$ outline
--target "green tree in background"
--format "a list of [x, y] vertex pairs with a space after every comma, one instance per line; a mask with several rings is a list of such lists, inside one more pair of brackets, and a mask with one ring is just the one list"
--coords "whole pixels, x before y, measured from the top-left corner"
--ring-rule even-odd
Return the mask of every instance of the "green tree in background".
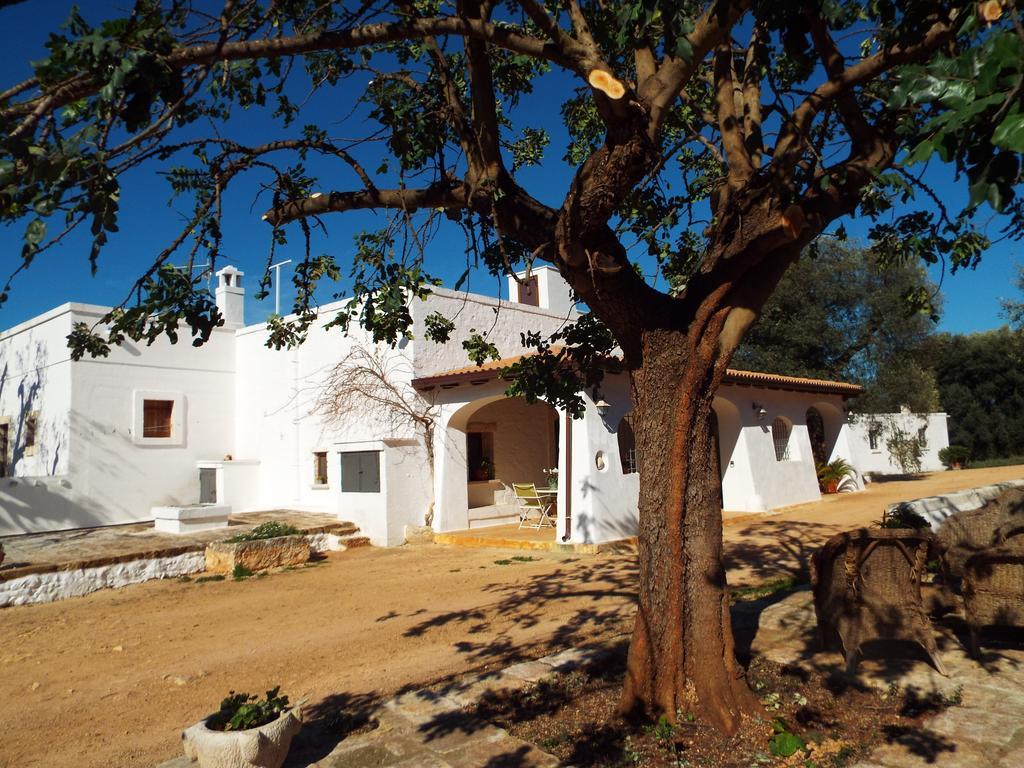
[[934, 370], [942, 406], [949, 416], [949, 436], [951, 444], [968, 446], [972, 460], [1024, 455], [1024, 366], [1020, 365], [1020, 336], [1005, 328], [986, 332], [961, 335], [937, 334], [922, 346], [920, 361]]
[[[175, 334], [183, 321], [201, 343], [220, 319], [202, 281], [169, 265], [175, 253], [215, 264], [222, 251], [225, 189], [263, 190], [263, 219], [272, 251], [296, 238], [296, 322], [273, 322], [271, 343], [296, 344], [316, 318], [315, 289], [349, 272], [352, 300], [330, 325], [361, 324], [377, 341], [394, 343], [411, 329], [408, 302], [430, 292], [434, 258], [503, 275], [522, 263], [551, 262], [592, 313], [555, 337], [525, 339], [538, 352], [511, 371], [517, 392], [579, 411], [579, 389], [600, 381], [599, 361], [618, 346], [630, 379], [640, 477], [638, 609], [621, 699], [622, 713], [668, 718], [691, 712], [728, 731], [762, 710], [735, 658], [723, 557], [720, 480], [713, 470], [712, 401], [738, 346], [786, 271], [813, 241], [852, 214], [869, 220], [872, 245], [896, 264], [945, 261], [953, 270], [976, 264], [988, 242], [979, 207], [990, 206], [1018, 234], [1024, 221], [1020, 156], [1024, 149], [1024, 32], [1013, 3], [967, 1], [566, 0], [355, 2], [226, 0], [210, 13], [185, 0], [136, 0], [124, 17], [93, 24], [78, 12], [50, 40], [31, 77], [0, 89], [0, 219], [24, 232], [11, 272], [27, 268], [75, 226], [88, 230], [93, 267], [122, 215], [121, 175], [133, 170], [164, 173], [186, 217], [179, 234], [142, 258], [125, 300], [99, 328], [77, 327], [71, 354], [105, 354], [113, 342]], [[313, 233], [335, 216], [358, 210], [376, 210], [382, 228], [361, 234], [345, 257], [314, 253]], [[920, 166], [933, 157], [966, 185], [967, 207], [949, 211]], [[553, 135], [567, 138], [555, 151], [572, 169], [567, 183], [532, 183], [523, 168], [547, 162]], [[430, 251], [429, 238], [444, 226], [465, 238], [467, 254]], [[557, 100], [541, 117], [521, 106], [543, 78]], [[461, 340], [477, 362], [496, 354], [495, 346], [479, 333]], [[429, 337], [448, 342], [452, 318], [432, 317]], [[235, 117], [266, 128], [264, 136], [238, 130]], [[672, 288], [645, 277], [655, 266]]]
[[[1004, 315], [1007, 317], [1010, 326], [1016, 330], [1024, 332], [1024, 299], [1017, 299], [1005, 298], [1000, 301]], [[1024, 265], [1018, 264], [1017, 269], [1016, 287], [1021, 295], [1024, 296]]]
[[[734, 367], [784, 374], [851, 381], [863, 385], [867, 390], [851, 406], [860, 413], [894, 413], [904, 405], [921, 414], [939, 409], [934, 374], [917, 360], [916, 351], [933, 332], [940, 307], [938, 290], [918, 263], [891, 264], [885, 255], [855, 244], [827, 239], [788, 271], [733, 358]], [[907, 297], [930, 297], [929, 311], [908, 307]]]

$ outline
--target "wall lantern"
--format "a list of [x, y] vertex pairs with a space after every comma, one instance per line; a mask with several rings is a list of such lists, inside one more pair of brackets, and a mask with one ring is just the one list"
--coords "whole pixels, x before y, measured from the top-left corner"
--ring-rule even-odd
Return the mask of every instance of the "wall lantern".
[[595, 402], [595, 407], [599, 415], [603, 418], [610, 410], [611, 406], [601, 395], [599, 390], [595, 388], [592, 396]]
[[752, 409], [756, 417], [759, 421], [763, 421], [767, 415], [767, 411], [764, 406], [756, 402], [752, 402]]

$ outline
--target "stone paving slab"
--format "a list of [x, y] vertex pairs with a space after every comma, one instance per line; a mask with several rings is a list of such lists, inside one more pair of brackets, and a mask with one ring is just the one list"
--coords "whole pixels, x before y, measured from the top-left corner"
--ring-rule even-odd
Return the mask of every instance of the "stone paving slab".
[[396, 696], [380, 706], [372, 717], [379, 725], [376, 729], [344, 740], [326, 757], [310, 768], [386, 768], [409, 765], [443, 768], [470, 768], [512, 766], [519, 768], [553, 768], [559, 765], [558, 759], [533, 745], [514, 738], [503, 729], [468, 715], [467, 710], [488, 693], [520, 689], [553, 674], [599, 663], [610, 653], [606, 646], [570, 649], [533, 661], [517, 664], [499, 672], [465, 677], [438, 691], [416, 691]]
[[[904, 734], [893, 734], [889, 740], [852, 768], [1020, 768], [1024, 763], [1024, 649], [982, 645], [982, 663], [971, 658], [947, 626], [935, 625], [941, 659], [949, 674], [942, 677], [925, 659], [873, 658], [862, 658], [857, 673], [857, 682], [886, 691], [892, 686], [924, 696], [937, 694], [960, 700], [924, 722], [924, 726]], [[751, 652], [782, 664], [815, 671], [841, 673], [844, 666], [840, 652], [818, 649], [811, 592], [799, 591], [761, 611]]]

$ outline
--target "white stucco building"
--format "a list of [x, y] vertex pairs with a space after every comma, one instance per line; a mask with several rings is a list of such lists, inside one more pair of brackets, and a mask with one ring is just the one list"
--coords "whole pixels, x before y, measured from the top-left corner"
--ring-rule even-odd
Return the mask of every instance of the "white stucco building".
[[[538, 268], [524, 285], [510, 279], [511, 302], [437, 288], [427, 300], [412, 302], [413, 335], [385, 353], [395, 383], [411, 397], [434, 405], [433, 479], [421, 433], [369, 409], [343, 421], [327, 421], [315, 411], [329, 371], [357, 345], [374, 348], [361, 328], [348, 335], [315, 327], [300, 348], [278, 351], [268, 348], [265, 325], [244, 325], [244, 274], [230, 266], [218, 271], [217, 301], [227, 321], [202, 348], [159, 340], [149, 347], [126, 343], [105, 358], [70, 361], [65, 339], [76, 321], [95, 323], [108, 308], [68, 303], [0, 334], [0, 535], [152, 520], [152, 507], [214, 501], [240, 511], [282, 508], [327, 512], [356, 523], [377, 545], [402, 543], [407, 525], [421, 525], [432, 502], [435, 530], [458, 530], [516, 520], [503, 487], [517, 481], [547, 485], [546, 470], [559, 469], [555, 538], [571, 543], [598, 543], [635, 534], [639, 478], [633, 461], [628, 382], [624, 374], [609, 374], [599, 394], [609, 404], [603, 415], [587, 395], [585, 418], [575, 420], [547, 404], [507, 398], [497, 372], [504, 362], [469, 367], [459, 343], [441, 345], [425, 340], [424, 319], [433, 311], [457, 319], [456, 339], [469, 328], [492, 329], [488, 337], [506, 359], [521, 353], [520, 334], [527, 330], [551, 333], [576, 314], [568, 288], [552, 268]], [[715, 399], [724, 510], [757, 512], [819, 499], [814, 459], [846, 458], [858, 471], [886, 471], [887, 455], [849, 424], [843, 402], [859, 390], [848, 384], [732, 370]], [[946, 445], [945, 417], [927, 422], [929, 452]], [[341, 304], [323, 307], [322, 316], [330, 319]]]

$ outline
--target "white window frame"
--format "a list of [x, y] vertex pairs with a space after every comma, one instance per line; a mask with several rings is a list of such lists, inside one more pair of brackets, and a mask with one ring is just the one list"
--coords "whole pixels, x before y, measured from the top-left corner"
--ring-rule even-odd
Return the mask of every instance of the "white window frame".
[[[144, 446], [160, 446], [167, 447], [184, 445], [185, 440], [185, 421], [184, 417], [185, 401], [183, 393], [179, 392], [147, 390], [134, 390], [133, 398], [132, 440], [135, 445]], [[171, 435], [167, 437], [144, 437], [144, 404], [145, 400], [160, 400], [173, 402], [171, 418]]]

